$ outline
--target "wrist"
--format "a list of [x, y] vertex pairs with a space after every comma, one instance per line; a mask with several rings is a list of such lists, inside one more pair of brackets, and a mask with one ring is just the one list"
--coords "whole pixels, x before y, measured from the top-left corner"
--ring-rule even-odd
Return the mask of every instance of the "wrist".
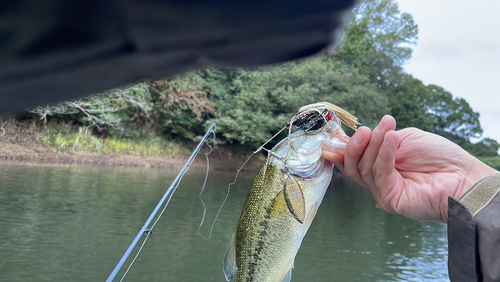
[[456, 194], [456, 199], [460, 199], [464, 195], [475, 185], [480, 181], [492, 175], [500, 173], [498, 171], [487, 165], [478, 159], [471, 156], [474, 159], [469, 163], [470, 167], [466, 176], [466, 180], [462, 188], [462, 190], [457, 196]]

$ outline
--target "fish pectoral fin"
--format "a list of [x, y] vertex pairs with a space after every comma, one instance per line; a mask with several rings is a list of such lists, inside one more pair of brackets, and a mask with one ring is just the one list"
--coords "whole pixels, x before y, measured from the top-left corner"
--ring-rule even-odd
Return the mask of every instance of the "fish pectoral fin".
[[306, 213], [306, 208], [304, 196], [303, 192], [298, 182], [292, 177], [290, 176], [286, 178], [283, 191], [284, 191], [284, 195], [286, 204], [289, 210], [298, 222], [303, 223], [305, 219]]
[[270, 208], [268, 211], [268, 215], [272, 218], [276, 218], [281, 217], [287, 214], [288, 214], [288, 208], [285, 199], [284, 192], [282, 189], [273, 200], [271, 204]]
[[225, 277], [227, 281], [231, 281], [233, 277], [235, 277], [237, 273], [236, 254], [236, 230], [235, 230], [232, 235], [228, 245], [227, 244], [226, 252], [224, 257], [223, 266], [223, 270]]

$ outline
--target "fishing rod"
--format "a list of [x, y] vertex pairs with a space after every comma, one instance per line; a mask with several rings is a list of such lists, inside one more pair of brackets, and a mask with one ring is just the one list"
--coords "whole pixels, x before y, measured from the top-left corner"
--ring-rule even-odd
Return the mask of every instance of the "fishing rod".
[[[152, 230], [154, 226], [161, 216], [166, 208], [173, 194], [176, 190], [185, 173], [190, 167], [201, 148], [211, 134], [215, 137], [216, 124], [214, 122], [208, 130], [181, 170], [176, 177], [159, 202], [156, 207], [151, 214], [130, 245], [124, 254], [107, 279], [106, 282], [112, 282], [124, 264], [135, 247], [142, 236], [146, 234], [146, 237], [141, 248], [136, 255], [136, 259], [141, 250], [150, 234], [152, 234]], [[150, 228], [148, 228], [151, 222], [167, 198], [168, 196], [168, 200], [163, 210], [157, 219]], [[133, 262], [132, 260], [129, 269]], [[127, 274], [125, 272], [124, 276]]]

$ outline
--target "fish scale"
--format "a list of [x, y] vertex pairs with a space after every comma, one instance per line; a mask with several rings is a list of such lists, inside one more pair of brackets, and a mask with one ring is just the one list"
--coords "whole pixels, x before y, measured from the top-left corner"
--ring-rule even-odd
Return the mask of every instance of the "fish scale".
[[[293, 216], [289, 213], [287, 207], [273, 207], [272, 202], [283, 188], [283, 173], [273, 165], [268, 165], [262, 169], [255, 181], [247, 198], [248, 205], [246, 203], [236, 233], [237, 264], [241, 270], [238, 274], [237, 281], [259, 281], [263, 275], [272, 277], [276, 277], [283, 274], [278, 271], [273, 271], [273, 269], [280, 269], [291, 264], [292, 261], [279, 259], [285, 257], [291, 257], [288, 253], [294, 249], [293, 245], [297, 243], [288, 236], [283, 236], [300, 229], [301, 224], [295, 220]], [[277, 216], [271, 216], [273, 211], [282, 209], [284, 212]], [[238, 240], [238, 238], [246, 238], [246, 240]], [[278, 232], [267, 230], [279, 230]], [[237, 255], [242, 254], [248, 255]]]
[[[349, 139], [342, 130], [339, 119], [335, 118], [327, 121], [322, 120], [323, 127], [313, 134], [300, 130], [281, 141], [274, 147], [257, 175], [249, 192], [239, 221], [226, 250], [223, 269], [227, 281], [231, 281], [235, 276], [237, 282], [250, 282], [254, 281], [265, 282], [283, 282], [290, 281], [295, 256], [325, 194], [333, 173], [333, 165], [321, 158], [321, 146], [342, 153]], [[340, 108], [328, 103], [318, 103], [308, 107], [302, 107], [307, 112], [299, 112], [298, 116], [307, 116], [309, 109], [322, 113], [326, 109], [334, 116]], [[356, 121], [355, 117], [347, 116], [353, 125]], [[340, 117], [350, 115], [342, 110]]]

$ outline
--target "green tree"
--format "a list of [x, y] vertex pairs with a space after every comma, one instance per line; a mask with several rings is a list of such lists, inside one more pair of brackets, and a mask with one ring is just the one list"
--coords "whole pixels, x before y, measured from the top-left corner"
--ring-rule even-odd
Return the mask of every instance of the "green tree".
[[301, 106], [311, 103], [327, 101], [342, 107], [356, 115], [367, 125], [374, 125], [388, 111], [386, 97], [367, 77], [360, 74], [356, 68], [344, 64], [335, 60], [327, 54], [322, 54], [313, 58], [296, 62], [292, 62], [278, 66], [264, 67], [252, 70], [236, 69], [227, 70], [210, 68], [201, 72], [217, 107], [214, 118], [209, 122], [216, 122], [221, 133], [222, 142], [246, 144], [254, 147], [264, 142], [271, 136], [285, 125]]
[[441, 87], [434, 85], [425, 86], [420, 80], [414, 78], [410, 75], [404, 75], [403, 80], [401, 84], [388, 90], [389, 100], [389, 106], [391, 109], [391, 113], [396, 119], [398, 124], [398, 128], [415, 127], [438, 134], [449, 139], [471, 151], [472, 147], [471, 139], [480, 137], [482, 133], [482, 129], [479, 121], [479, 113], [475, 112], [465, 99], [461, 98], [453, 98], [452, 94]]
[[343, 59], [346, 62], [361, 70], [360, 72], [366, 75], [369, 73], [370, 58], [376, 51], [373, 40], [369, 35], [370, 31], [368, 25], [368, 20], [365, 18], [358, 21], [351, 21], [346, 30], [340, 46], [340, 50], [339, 57]]
[[426, 110], [426, 106], [427, 101], [430, 97], [429, 89], [419, 80], [410, 75], [406, 74], [402, 76], [402, 80], [399, 85], [386, 90], [388, 97], [391, 114], [397, 121], [397, 128], [400, 129], [408, 127], [414, 127], [422, 129], [422, 130], [434, 132], [434, 122], [432, 118]]
[[176, 138], [188, 140], [194, 140], [196, 136], [204, 134], [203, 122], [208, 119], [215, 110], [215, 104], [211, 101], [203, 79], [196, 73], [196, 72], [192, 72], [170, 80], [156, 81], [149, 84], [150, 96], [153, 103], [153, 108], [150, 115], [152, 124], [161, 134], [171, 138]]
[[475, 112], [465, 99], [461, 98], [453, 98], [452, 94], [441, 87], [434, 85], [428, 85], [427, 88], [429, 91], [430, 97], [425, 103], [425, 109], [427, 113], [433, 121], [434, 127], [434, 132], [443, 136], [459, 144], [464, 141], [469, 142], [471, 138], [478, 138], [483, 134], [479, 119], [480, 114]]
[[474, 144], [469, 145], [467, 149], [472, 154], [479, 157], [497, 157], [498, 155], [498, 151], [500, 148], [500, 142], [499, 144], [496, 140], [489, 138], [485, 138], [481, 140], [481, 141]]
[[369, 75], [370, 79], [384, 88], [390, 85], [399, 85], [402, 80], [403, 71], [402, 66], [405, 61], [411, 57], [412, 52], [411, 45], [416, 43], [418, 28], [413, 20], [412, 16], [406, 13], [401, 13], [396, 2], [392, 0], [364, 0], [353, 9], [353, 15], [345, 31], [342, 42], [339, 46], [339, 51], [338, 56], [347, 63], [351, 64], [360, 69], [360, 73]]
[[371, 42], [376, 52], [383, 53], [394, 60], [395, 65], [402, 66], [404, 62], [410, 58], [413, 50], [407, 45], [415, 44], [417, 39], [418, 31], [418, 27], [413, 20], [412, 16], [407, 13], [401, 13], [396, 1], [392, 0], [366, 0], [359, 3], [353, 11], [355, 15], [353, 17], [349, 28], [360, 25], [369, 32], [359, 33], [365, 37], [360, 38], [360, 42]]
[[355, 7], [346, 27], [340, 44], [335, 48], [310, 58], [278, 65], [248, 69], [220, 68], [207, 68], [167, 80], [140, 83], [132, 86], [79, 100], [33, 110], [43, 116], [69, 116], [78, 123], [93, 127], [119, 137], [147, 137], [151, 134], [186, 140], [195, 140], [213, 121], [218, 124], [219, 143], [240, 145], [255, 148], [267, 140], [286, 124], [301, 106], [322, 101], [331, 102], [349, 111], [358, 117], [361, 123], [371, 127], [375, 126], [383, 115], [389, 113], [396, 117], [398, 128], [415, 127], [441, 135], [457, 143], [473, 154], [480, 156], [495, 156], [500, 146], [495, 140], [486, 138], [474, 145], [470, 140], [479, 138], [482, 133], [478, 115], [463, 98], [453, 98], [451, 93], [436, 85], [425, 85], [419, 80], [404, 72], [403, 63], [411, 57], [412, 52], [411, 45], [416, 43], [418, 28], [410, 14], [400, 12], [396, 0], [363, 0]]

